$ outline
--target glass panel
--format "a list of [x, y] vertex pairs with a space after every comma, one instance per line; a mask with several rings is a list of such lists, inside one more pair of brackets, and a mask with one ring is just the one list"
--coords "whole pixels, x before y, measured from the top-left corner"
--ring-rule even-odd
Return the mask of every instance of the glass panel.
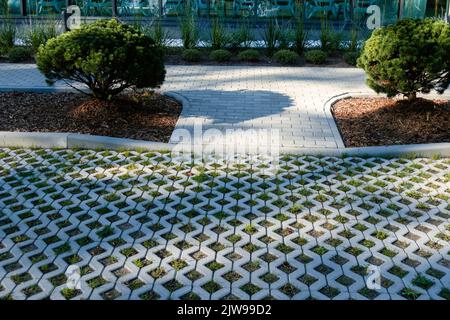
[[446, 8], [447, 0], [428, 0], [426, 4], [426, 16], [433, 17], [444, 17], [446, 12]]
[[21, 14], [21, 0], [0, 0], [0, 15], [6, 15], [8, 14], [17, 15]]
[[396, 22], [398, 19], [399, 4], [399, 0], [382, 0], [380, 4], [381, 11], [382, 15], [382, 24], [385, 25], [391, 24]]
[[80, 7], [82, 16], [112, 16], [112, 1], [110, 0], [74, 0], [76, 1], [72, 1], [72, 2]]
[[287, 18], [291, 18], [295, 16], [296, 8], [295, 0], [260, 0], [258, 6], [257, 13], [259, 17], [266, 17]]
[[118, 0], [117, 5], [117, 11], [119, 15], [124, 16], [149, 17], [154, 16], [159, 16], [159, 0]]
[[343, 18], [350, 7], [349, 6], [350, 4], [345, 0], [309, 0], [305, 2], [305, 17], [307, 20], [325, 18], [333, 20], [337, 20]]
[[257, 0], [234, 0], [233, 5], [233, 16], [244, 18], [250, 17], [254, 16], [256, 11], [257, 11]]
[[52, 15], [61, 13], [65, 9], [66, 5], [65, 0], [27, 0], [26, 9], [27, 14], [32, 15]]
[[402, 10], [402, 18], [422, 18], [425, 16], [426, 4], [427, 0], [405, 0], [404, 3]]
[[183, 15], [185, 10], [184, 5], [184, 0], [162, 0], [162, 10], [163, 16], [179, 16]]

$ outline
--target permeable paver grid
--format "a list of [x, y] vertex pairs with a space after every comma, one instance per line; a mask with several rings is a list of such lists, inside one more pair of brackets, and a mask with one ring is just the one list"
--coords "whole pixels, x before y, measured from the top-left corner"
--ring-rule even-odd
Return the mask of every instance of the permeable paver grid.
[[240, 162], [178, 162], [166, 153], [150, 153], [80, 150], [0, 149], [0, 297], [7, 299], [82, 299], [260, 299], [264, 298], [285, 299], [449, 299], [450, 293], [450, 160], [310, 157], [282, 156], [274, 163], [264, 160], [247, 159]]

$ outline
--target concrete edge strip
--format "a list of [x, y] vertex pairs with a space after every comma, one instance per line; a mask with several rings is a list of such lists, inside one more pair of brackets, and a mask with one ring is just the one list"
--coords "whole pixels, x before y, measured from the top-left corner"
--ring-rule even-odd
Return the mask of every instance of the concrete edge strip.
[[345, 99], [348, 95], [348, 93], [344, 93], [332, 97], [324, 103], [324, 112], [325, 112], [328, 124], [331, 129], [332, 133], [337, 145], [337, 148], [345, 148], [343, 141], [335, 120], [334, 119], [332, 112], [332, 107], [334, 103], [342, 99]]
[[40, 86], [26, 88], [24, 87], [4, 87], [0, 86], [0, 92], [21, 92], [42, 93], [75, 93], [80, 92], [75, 89], [71, 87], [65, 86], [46, 86], [38, 87]]
[[[171, 151], [176, 145], [176, 144], [119, 138], [71, 133], [22, 132], [10, 132], [0, 131], [0, 147], [46, 148], [75, 148], [98, 149], [137, 150], [160, 151]], [[367, 156], [371, 157], [380, 156], [401, 156], [410, 155], [431, 157], [437, 155], [450, 157], [450, 143], [435, 143], [431, 144], [420, 144], [404, 145], [382, 146], [351, 148], [332, 148], [328, 149], [316, 148], [295, 148], [283, 150], [282, 154], [312, 155], [323, 156]]]

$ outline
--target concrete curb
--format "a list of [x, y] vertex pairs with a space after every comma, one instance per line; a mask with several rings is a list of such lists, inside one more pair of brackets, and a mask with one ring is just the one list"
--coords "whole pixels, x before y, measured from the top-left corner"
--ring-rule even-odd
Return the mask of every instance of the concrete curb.
[[166, 143], [113, 137], [71, 133], [28, 132], [10, 132], [0, 131], [0, 147], [12, 147], [35, 148], [75, 148], [98, 149], [139, 149], [153, 151], [157, 150], [161, 151], [166, 150], [171, 150], [173, 145]]
[[69, 134], [67, 133], [39, 132], [12, 132], [0, 131], [0, 147], [13, 147], [36, 148], [67, 148], [67, 141]]
[[[46, 148], [76, 148], [99, 149], [123, 149], [155, 151], [171, 151], [176, 145], [176, 144], [119, 138], [71, 133], [22, 132], [3, 132], [0, 132], [0, 147]], [[302, 148], [284, 149], [282, 153], [289, 154], [327, 156], [366, 156], [370, 157], [385, 156], [399, 156], [412, 155], [428, 157], [437, 155], [450, 157], [450, 143], [435, 143], [431, 144], [422, 144], [404, 145], [382, 146], [351, 148], [333, 148], [328, 149], [322, 148]]]
[[105, 136], [100, 136], [81, 134], [69, 134], [67, 138], [67, 148], [74, 148], [97, 149], [120, 149], [145, 150], [154, 151], [158, 150], [162, 151], [171, 150], [174, 146], [168, 143], [139, 140], [123, 138], [117, 138]]
[[0, 92], [21, 92], [42, 93], [76, 93], [80, 92], [73, 88], [66, 86], [46, 86], [38, 87], [38, 86], [30, 88], [10, 87], [1, 87], [0, 85]]
[[304, 155], [329, 156], [351, 156], [374, 157], [385, 157], [408, 156], [413, 155], [417, 156], [430, 157], [438, 155], [445, 157], [450, 157], [450, 143], [434, 143], [430, 144], [418, 144], [402, 145], [380, 146], [365, 147], [343, 148], [335, 148], [325, 149], [315, 148], [301, 149], [283, 150], [283, 153], [291, 154]]

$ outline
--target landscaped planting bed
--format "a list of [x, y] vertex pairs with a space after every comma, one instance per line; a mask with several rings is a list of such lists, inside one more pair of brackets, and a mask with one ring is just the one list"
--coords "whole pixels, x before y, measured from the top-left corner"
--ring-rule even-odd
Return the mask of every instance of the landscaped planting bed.
[[[259, 58], [254, 61], [247, 61], [239, 56], [240, 51], [229, 50], [232, 55], [228, 61], [215, 61], [210, 57], [211, 49], [205, 48], [197, 49], [200, 53], [200, 59], [197, 61], [188, 61], [182, 57], [183, 48], [170, 48], [166, 49], [165, 62], [166, 64], [175, 65], [235, 65], [249, 66], [247, 65], [256, 66], [278, 66], [287, 65], [276, 61], [275, 57], [269, 57], [267, 54], [266, 49], [251, 49], [257, 51], [259, 54]], [[328, 56], [326, 60], [323, 64], [316, 64], [306, 61], [304, 56], [300, 54], [299, 58], [295, 63], [289, 64], [289, 66], [308, 67], [322, 67], [345, 68], [351, 67], [353, 66], [344, 61], [341, 53], [335, 53]]]
[[155, 141], [168, 142], [182, 108], [180, 103], [169, 97], [157, 93], [131, 94], [124, 94], [109, 101], [101, 101], [80, 93], [0, 93], [0, 131], [46, 132], [66, 132], [98, 135]]
[[418, 99], [413, 102], [403, 99], [371, 98], [351, 98], [338, 101], [332, 106], [332, 112], [342, 136], [344, 143], [347, 147], [357, 147], [383, 145], [450, 142], [450, 102], [446, 100], [432, 100]]
[[[266, 56], [266, 49], [256, 49], [260, 54], [258, 61], [247, 61], [239, 57], [239, 52], [230, 50], [232, 57], [227, 61], [216, 61], [211, 58], [209, 54], [213, 51], [209, 48], [202, 48], [198, 49], [200, 53], [200, 59], [197, 61], [188, 61], [182, 57], [183, 48], [171, 47], [164, 50], [166, 51], [164, 60], [167, 65], [217, 65], [224, 66], [222, 65], [263, 66], [279, 66], [286, 65], [276, 61], [273, 57]], [[310, 67], [321, 67], [344, 68], [353, 67], [353, 65], [347, 63], [343, 57], [343, 53], [334, 53], [327, 57], [326, 61], [322, 64], [316, 64], [306, 61], [304, 56], [300, 56], [297, 62], [293, 64], [289, 64], [289, 66]], [[16, 61], [22, 63], [28, 63], [33, 64], [36, 60], [32, 57], [30, 57], [23, 61]], [[0, 63], [6, 63], [11, 62], [8, 59], [0, 57]]]

